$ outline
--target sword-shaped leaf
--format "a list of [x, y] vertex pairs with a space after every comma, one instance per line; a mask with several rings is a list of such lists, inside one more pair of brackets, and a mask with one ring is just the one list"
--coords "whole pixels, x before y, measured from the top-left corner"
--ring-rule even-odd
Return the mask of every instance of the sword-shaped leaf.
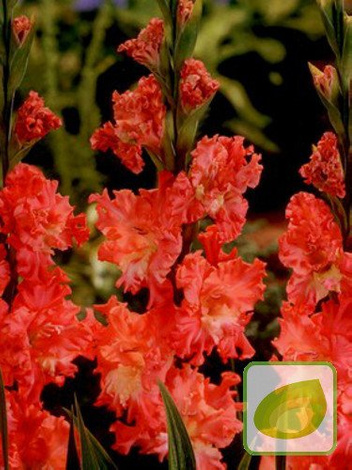
[[169, 458], [169, 470], [196, 470], [196, 465], [195, 458], [191, 442], [186, 429], [179, 412], [169, 392], [163, 383], [159, 382], [159, 386], [166, 411], [167, 419]]

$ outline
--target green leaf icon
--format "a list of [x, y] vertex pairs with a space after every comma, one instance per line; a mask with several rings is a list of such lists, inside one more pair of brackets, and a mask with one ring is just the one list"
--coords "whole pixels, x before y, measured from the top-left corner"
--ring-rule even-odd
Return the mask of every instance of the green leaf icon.
[[284, 439], [293, 439], [303, 437], [308, 435], [315, 431], [321, 424], [326, 414], [327, 408], [326, 398], [321, 385], [319, 379], [311, 379], [313, 380], [301, 381], [286, 385], [275, 390], [266, 396], [259, 404], [255, 412], [254, 419], [254, 423], [258, 430], [269, 437]]

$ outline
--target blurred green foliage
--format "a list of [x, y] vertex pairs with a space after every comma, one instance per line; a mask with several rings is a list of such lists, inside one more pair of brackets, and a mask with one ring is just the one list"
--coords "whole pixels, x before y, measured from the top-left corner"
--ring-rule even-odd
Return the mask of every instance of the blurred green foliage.
[[84, 207], [87, 196], [101, 187], [101, 177], [95, 169], [94, 153], [90, 147], [89, 140], [94, 130], [101, 124], [100, 112], [96, 104], [96, 89], [98, 77], [116, 61], [113, 52], [105, 48], [106, 31], [111, 27], [114, 21], [114, 7], [107, 1], [103, 3], [93, 22], [83, 21], [77, 12], [72, 9], [72, 2], [67, 0], [56, 2], [49, 0], [39, 0], [25, 6], [25, 13], [36, 18], [37, 37], [33, 47], [29, 70], [24, 85], [27, 91], [33, 88], [43, 94], [49, 107], [59, 114], [64, 115], [68, 111], [72, 112], [70, 122], [65, 122], [65, 127], [50, 135], [49, 142], [56, 169], [60, 176], [62, 193], [69, 194], [75, 204]]

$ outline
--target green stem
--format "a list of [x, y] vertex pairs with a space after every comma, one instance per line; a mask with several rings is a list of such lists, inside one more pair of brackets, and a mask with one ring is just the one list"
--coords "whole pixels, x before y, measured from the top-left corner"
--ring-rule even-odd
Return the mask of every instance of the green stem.
[[172, 20], [171, 31], [171, 36], [170, 53], [169, 57], [170, 61], [170, 67], [169, 67], [171, 78], [171, 93], [172, 97], [170, 107], [171, 107], [172, 123], [172, 141], [171, 145], [174, 150], [172, 154], [168, 155], [167, 167], [173, 172], [177, 171], [176, 167], [176, 163], [178, 159], [177, 153], [175, 155], [178, 135], [177, 116], [178, 90], [178, 72], [175, 68], [175, 62], [174, 60], [176, 48], [177, 34], [177, 8], [178, 2], [174, 0], [175, 1], [171, 1], [171, 16]]
[[93, 129], [98, 126], [99, 118], [96, 108], [92, 114], [92, 100], [94, 103], [94, 99], [98, 75], [96, 67], [100, 58], [105, 38], [105, 33], [110, 25], [113, 18], [111, 8], [112, 8], [110, 0], [106, 0], [99, 10], [92, 29], [92, 38], [87, 50], [86, 61], [82, 70], [82, 79], [78, 91], [78, 106], [82, 122], [80, 132], [80, 136], [84, 139], [88, 141]]

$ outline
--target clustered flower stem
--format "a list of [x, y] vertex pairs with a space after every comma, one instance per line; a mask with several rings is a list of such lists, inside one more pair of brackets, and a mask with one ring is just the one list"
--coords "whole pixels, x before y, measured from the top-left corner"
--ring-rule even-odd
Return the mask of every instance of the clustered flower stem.
[[[160, 392], [156, 384], [159, 379], [175, 399], [186, 427], [190, 430], [199, 469], [226, 468], [219, 450], [229, 444], [236, 433], [241, 431], [240, 417], [241, 403], [233, 400], [240, 377], [229, 370], [222, 375], [221, 390], [203, 377], [200, 367], [214, 350], [225, 364], [231, 359], [245, 359], [253, 356], [254, 350], [245, 336], [244, 327], [250, 320], [255, 302], [263, 296], [265, 264], [257, 259], [252, 263], [243, 262], [234, 248], [229, 254], [224, 249], [224, 244], [237, 238], [244, 225], [248, 204], [243, 195], [248, 187], [254, 188], [258, 184], [262, 169], [261, 157], [252, 146], [245, 146], [243, 137], [205, 136], [196, 143], [198, 126], [219, 86], [201, 61], [192, 58], [202, 11], [202, 0], [158, 0], [164, 19], [153, 18], [137, 37], [119, 46], [118, 52], [123, 52], [149, 69], [152, 75], [141, 78], [133, 92], [113, 93], [113, 119], [94, 132], [91, 140], [92, 148], [105, 152], [110, 149], [124, 165], [136, 174], [142, 171], [144, 163], [142, 149], [148, 153], [158, 170], [158, 186], [150, 191], [141, 189], [137, 195], [128, 190], [114, 191], [111, 198], [107, 192], [90, 196], [90, 202], [95, 202], [98, 215], [96, 227], [104, 236], [98, 251], [98, 259], [118, 265], [121, 273], [115, 285], [134, 295], [139, 295], [142, 288], [149, 290], [148, 303], [143, 314], [138, 316], [113, 295], [106, 304], [94, 306], [107, 319], [107, 326], [96, 333], [97, 370], [101, 373], [101, 393], [97, 402], [116, 410], [117, 421], [110, 429], [116, 433], [115, 449], [126, 453], [132, 444], [139, 447], [142, 453], [156, 452], [162, 460], [166, 451], [162, 434], [165, 429]], [[198, 412], [203, 422], [223, 419], [226, 432], [211, 436], [198, 427]], [[194, 403], [183, 404], [182, 387], [202, 386], [194, 395]], [[225, 398], [217, 412], [207, 396], [208, 386]], [[126, 341], [133, 353], [130, 359], [121, 346]], [[200, 400], [207, 405], [202, 411], [195, 403]], [[203, 249], [194, 250], [195, 239]], [[127, 409], [127, 423], [120, 421]], [[109, 357], [105, 354], [109, 349], [113, 352]], [[114, 376], [114, 388], [109, 386]]]
[[[352, 182], [352, 109], [351, 104], [352, 92], [351, 88], [352, 70], [352, 63], [349, 57], [352, 40], [352, 19], [345, 11], [344, 4], [344, 0], [332, 0], [326, 1], [318, 0], [326, 27], [327, 37], [335, 57], [336, 76], [331, 81], [328, 87], [324, 90], [317, 85], [317, 91], [328, 111], [331, 123], [334, 128], [339, 140], [339, 146], [341, 161], [344, 173], [346, 193], [342, 201], [343, 210], [337, 209], [333, 201], [332, 207], [343, 231], [344, 243], [345, 248], [351, 248], [349, 239], [351, 234]], [[315, 72], [313, 71], [313, 78], [316, 78]]]
[[[287, 231], [279, 238], [279, 258], [284, 265], [292, 270], [286, 289], [287, 299], [281, 306], [280, 333], [273, 343], [284, 361], [311, 361], [324, 360], [333, 364], [337, 372], [337, 428], [338, 452], [318, 457], [308, 456], [287, 456], [288, 468], [310, 468], [316, 465], [323, 469], [334, 469], [347, 468], [351, 459], [351, 430], [350, 395], [346, 392], [350, 386], [351, 355], [352, 333], [350, 328], [352, 299], [351, 240], [352, 172], [352, 87], [352, 18], [344, 11], [344, 0], [318, 0], [329, 43], [335, 56], [335, 65], [326, 65], [322, 71], [310, 63], [310, 68], [316, 90], [327, 111], [334, 132], [325, 132], [313, 150], [310, 161], [301, 167], [300, 172], [306, 183], [314, 186], [316, 195], [303, 191], [293, 195], [286, 209]], [[276, 456], [277, 469], [284, 467], [284, 457]]]

